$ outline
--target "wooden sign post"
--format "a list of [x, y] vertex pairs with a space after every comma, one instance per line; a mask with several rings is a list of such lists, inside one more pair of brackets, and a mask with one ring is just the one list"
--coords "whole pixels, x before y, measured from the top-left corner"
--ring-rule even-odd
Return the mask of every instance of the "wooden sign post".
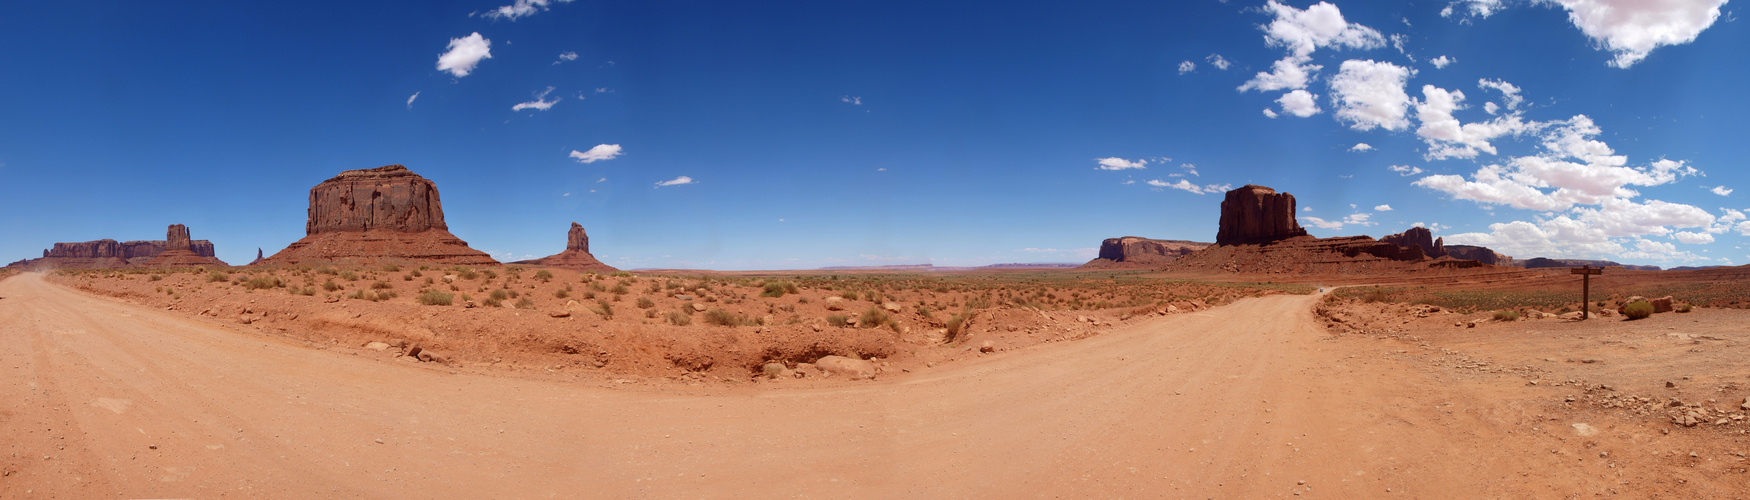
[[1594, 268], [1589, 265], [1578, 268], [1570, 268], [1571, 274], [1582, 275], [1583, 284], [1582, 293], [1582, 319], [1588, 319], [1590, 303], [1589, 296], [1589, 277], [1592, 275], [1601, 275], [1603, 268]]

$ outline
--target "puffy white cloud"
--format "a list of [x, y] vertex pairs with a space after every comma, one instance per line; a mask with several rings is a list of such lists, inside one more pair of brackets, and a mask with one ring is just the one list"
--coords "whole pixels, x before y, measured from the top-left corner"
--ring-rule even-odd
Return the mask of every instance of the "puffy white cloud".
[[1537, 123], [1546, 152], [1542, 155], [1513, 158], [1506, 167], [1495, 163], [1478, 169], [1469, 182], [1457, 175], [1434, 175], [1417, 180], [1414, 184], [1449, 193], [1456, 198], [1491, 204], [1506, 204], [1517, 208], [1544, 211], [1565, 210], [1575, 204], [1596, 205], [1615, 198], [1628, 199], [1640, 194], [1626, 186], [1655, 186], [1669, 183], [1701, 172], [1681, 161], [1662, 159], [1643, 167], [1628, 167], [1626, 157], [1617, 155], [1608, 145], [1594, 138], [1601, 132], [1585, 115], [1578, 115], [1568, 120]]
[[1503, 94], [1503, 103], [1508, 110], [1515, 110], [1524, 100], [1520, 94], [1522, 89], [1510, 83], [1500, 80], [1478, 79], [1478, 87], [1487, 90], [1496, 90]]
[[692, 184], [695, 182], [693, 178], [683, 175], [671, 180], [658, 182], [655, 184], [658, 188], [663, 187], [681, 185]]
[[1572, 23], [1603, 48], [1616, 54], [1609, 66], [1626, 68], [1645, 58], [1654, 49], [1662, 46], [1686, 44], [1693, 41], [1719, 18], [1721, 8], [1728, 0], [1546, 0], [1559, 4], [1568, 9]]
[[1438, 69], [1442, 69], [1456, 61], [1457, 60], [1444, 55], [1442, 55], [1429, 60], [1429, 63]]
[[1367, 226], [1377, 225], [1377, 223], [1369, 221], [1371, 214], [1363, 213], [1357, 213], [1347, 216], [1343, 221], [1344, 224], [1362, 225]]
[[567, 62], [576, 60], [580, 56], [574, 51], [567, 51], [559, 54], [558, 59], [552, 64], [558, 64], [562, 62]]
[[1338, 74], [1329, 82], [1336, 116], [1339, 121], [1349, 123], [1354, 130], [1367, 131], [1377, 127], [1395, 131], [1407, 128], [1410, 124], [1406, 113], [1411, 101], [1404, 89], [1407, 80], [1416, 71], [1387, 62], [1378, 62], [1371, 60], [1347, 60], [1342, 63]]
[[1340, 221], [1328, 221], [1319, 217], [1309, 216], [1302, 216], [1297, 219], [1306, 225], [1318, 228], [1332, 230], [1341, 229], [1344, 224]]
[[[850, 104], [854, 106], [861, 106], [862, 104], [860, 96], [847, 96], [841, 96], [841, 102]], [[598, 88], [595, 92], [600, 93], [607, 91], [603, 88]]]
[[1196, 64], [1188, 60], [1181, 62], [1178, 66], [1178, 72], [1180, 75], [1195, 71], [1196, 67]]
[[575, 159], [581, 163], [592, 163], [598, 161], [614, 159], [622, 154], [622, 149], [620, 145], [616, 144], [599, 144], [585, 152], [581, 152], [574, 150], [569, 153], [569, 157]]
[[533, 101], [519, 103], [513, 106], [513, 111], [520, 111], [526, 109], [532, 109], [544, 111], [550, 108], [563, 98], [557, 97], [549, 101], [544, 98], [553, 91], [554, 87], [549, 86], [543, 91], [536, 94], [536, 99]]
[[1312, 73], [1322, 69], [1322, 65], [1310, 64], [1310, 57], [1291, 55], [1273, 63], [1271, 73], [1260, 72], [1237, 89], [1242, 92], [1247, 90], [1270, 91], [1286, 89], [1298, 89], [1306, 87]]
[[1536, 129], [1538, 124], [1525, 122], [1516, 114], [1500, 117], [1484, 122], [1462, 124], [1453, 116], [1453, 112], [1464, 108], [1463, 103], [1465, 96], [1462, 91], [1450, 91], [1425, 84], [1422, 90], [1424, 98], [1415, 102], [1416, 118], [1421, 123], [1416, 132], [1430, 147], [1425, 155], [1426, 159], [1473, 158], [1481, 152], [1496, 154], [1497, 150], [1489, 141], [1504, 135], [1517, 135]]
[[1440, 15], [1444, 17], [1450, 17], [1455, 13], [1454, 9], [1454, 5], [1463, 4], [1468, 7], [1469, 15], [1479, 16], [1486, 18], [1502, 8], [1503, 4], [1502, 0], [1457, 0], [1442, 9]]
[[1223, 184], [1219, 185], [1215, 184], [1199, 186], [1181, 178], [1177, 183], [1169, 183], [1159, 180], [1151, 180], [1146, 183], [1149, 185], [1158, 188], [1169, 188], [1181, 190], [1196, 194], [1203, 194], [1221, 192], [1231, 190], [1231, 185]]
[[1302, 10], [1271, 0], [1263, 8], [1275, 16], [1274, 20], [1264, 28], [1268, 45], [1287, 48], [1292, 55], [1309, 55], [1318, 48], [1327, 47], [1367, 49], [1382, 47], [1385, 39], [1377, 30], [1358, 24], [1346, 22], [1337, 6], [1326, 2], [1320, 2]]
[[1393, 165], [1388, 167], [1389, 170], [1400, 174], [1400, 176], [1412, 176], [1421, 174], [1424, 171], [1418, 167], [1402, 165]]
[[1715, 223], [1716, 218], [1705, 210], [1690, 205], [1654, 200], [1641, 203], [1619, 198], [1604, 199], [1597, 208], [1577, 208], [1573, 211], [1579, 215], [1579, 220], [1610, 237], [1653, 235], [1665, 235], [1672, 232], [1666, 226], [1683, 228], [1707, 227]]
[[1278, 115], [1273, 109], [1266, 108], [1261, 111], [1266, 117], [1274, 119], [1278, 117]]
[[1277, 101], [1281, 106], [1284, 112], [1299, 117], [1309, 117], [1322, 111], [1316, 104], [1316, 96], [1304, 90], [1298, 89], [1282, 95]]
[[1357, 143], [1356, 145], [1352, 146], [1349, 150], [1353, 152], [1364, 152], [1371, 151], [1377, 149], [1366, 143]]
[[507, 18], [513, 21], [521, 17], [529, 16], [545, 10], [553, 3], [567, 3], [572, 0], [516, 0], [513, 4], [498, 7], [488, 12], [483, 16], [496, 19]]
[[416, 92], [407, 99], [406, 104], [407, 109], [410, 109], [417, 98], [421, 92]]
[[1729, 196], [1734, 190], [1726, 187], [1722, 185], [1723, 186], [1716, 186], [1710, 189], [1711, 192], [1720, 196]]
[[1374, 207], [1374, 211], [1393, 211], [1392, 207], [1386, 204], [1381, 204], [1383, 205], [1378, 205]]
[[457, 77], [464, 77], [471, 73], [482, 59], [491, 58], [490, 49], [491, 41], [482, 37], [477, 31], [468, 36], [451, 39], [447, 46], [447, 51], [439, 57], [436, 68], [441, 71], [446, 71]]
[[1538, 223], [1519, 221], [1491, 224], [1489, 233], [1462, 233], [1444, 236], [1447, 245], [1460, 244], [1485, 246], [1504, 254], [1517, 256], [1522, 259], [1536, 257], [1567, 258], [1595, 258], [1601, 255], [1618, 253], [1626, 250], [1623, 246], [1611, 240], [1600, 231], [1590, 228], [1585, 224], [1564, 216], [1560, 216]]
[[1145, 169], [1148, 162], [1146, 159], [1140, 159], [1133, 161], [1116, 157], [1098, 158], [1097, 161], [1099, 170]]
[[1689, 232], [1678, 232], [1673, 234], [1673, 238], [1682, 243], [1689, 244], [1704, 244], [1713, 243], [1716, 238], [1712, 235], [1707, 233]]
[[1221, 55], [1216, 53], [1212, 53], [1204, 59], [1206, 62], [1220, 70], [1227, 70], [1231, 66], [1231, 62], [1227, 60]]
[[1188, 163], [1184, 163], [1179, 166], [1187, 174], [1194, 176], [1200, 176], [1200, 174], [1196, 168], [1195, 164]]

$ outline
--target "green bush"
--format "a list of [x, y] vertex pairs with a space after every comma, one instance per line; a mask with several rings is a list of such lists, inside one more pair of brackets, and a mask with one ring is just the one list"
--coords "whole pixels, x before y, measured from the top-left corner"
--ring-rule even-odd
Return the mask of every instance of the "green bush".
[[453, 294], [436, 290], [426, 290], [416, 297], [416, 302], [423, 305], [436, 305], [447, 306], [452, 304], [453, 298]]
[[879, 306], [873, 305], [864, 311], [859, 320], [859, 326], [867, 328], [877, 328], [888, 324], [892, 321], [888, 314]]
[[765, 297], [780, 298], [787, 293], [798, 293], [798, 288], [793, 283], [787, 282], [770, 282], [763, 285], [763, 290], [760, 296]]
[[550, 282], [553, 276], [551, 272], [543, 269], [539, 271], [534, 275], [535, 279], [544, 282], [542, 283]]
[[1503, 311], [1495, 311], [1493, 314], [1494, 319], [1498, 321], [1516, 321], [1520, 319], [1520, 315], [1514, 311], [1501, 310]]
[[1624, 306], [1623, 313], [1629, 320], [1634, 320], [1643, 319], [1651, 316], [1654, 310], [1651, 303], [1644, 301], [1637, 301]]

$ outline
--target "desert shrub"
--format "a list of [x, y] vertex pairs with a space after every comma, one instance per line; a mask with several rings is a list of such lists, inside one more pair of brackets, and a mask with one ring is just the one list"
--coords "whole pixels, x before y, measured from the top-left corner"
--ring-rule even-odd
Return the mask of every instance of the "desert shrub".
[[549, 282], [553, 277], [552, 273], [544, 269], [537, 272], [534, 276], [534, 278], [544, 283]]
[[886, 312], [879, 305], [873, 305], [864, 311], [859, 320], [859, 326], [870, 328], [875, 328], [889, 324], [892, 320]]
[[631, 273], [626, 271], [618, 271], [612, 274], [613, 277], [622, 278], [630, 278], [634, 276]]
[[1644, 301], [1637, 301], [1624, 306], [1623, 313], [1629, 320], [1637, 320], [1646, 318], [1651, 316], [1654, 310], [1651, 303]]
[[810, 302], [808, 298], [806, 296], [802, 296], [797, 299], [797, 303], [800, 304], [806, 304]]
[[468, 268], [464, 268], [457, 274], [458, 278], [465, 280], [473, 280], [481, 276], [477, 272], [473, 270]]
[[356, 281], [360, 278], [357, 274], [351, 271], [344, 271], [338, 275], [343, 279], [349, 281]]
[[589, 282], [589, 288], [594, 291], [599, 292], [605, 292], [609, 289], [602, 283], [598, 281], [594, 282]]
[[491, 270], [482, 271], [488, 281], [496, 279], [499, 275], [497, 273]]
[[245, 288], [250, 290], [275, 288], [283, 285], [278, 277], [262, 275], [254, 277], [248, 280], [244, 284]]
[[523, 297], [514, 304], [514, 308], [521, 309], [534, 309], [534, 303], [529, 297]]
[[149, 281], [159, 281], [163, 279], [163, 276], [158, 274], [153, 274], [149, 276]]
[[423, 277], [423, 273], [419, 270], [414, 270], [409, 273], [410, 276], [415, 277]]
[[860, 297], [858, 293], [850, 290], [846, 290], [840, 293], [840, 297], [846, 300], [856, 300]]
[[787, 282], [770, 282], [763, 285], [763, 290], [760, 296], [765, 297], [780, 298], [787, 293], [798, 293], [798, 288], [793, 283]]
[[749, 322], [743, 317], [718, 308], [712, 308], [704, 313], [702, 320], [708, 324], [723, 326], [738, 326]]
[[317, 270], [318, 273], [321, 274], [335, 275], [339, 273], [337, 269], [333, 267], [324, 267]]
[[375, 302], [387, 300], [397, 297], [393, 291], [374, 291], [360, 289], [355, 291], [351, 294], [347, 295], [348, 298]]
[[498, 289], [492, 291], [489, 296], [490, 300], [502, 301], [510, 298], [510, 294], [506, 290], [502, 289]]
[[640, 297], [636, 304], [638, 308], [644, 309], [648, 309], [654, 307], [655, 305], [654, 301], [646, 297]]
[[605, 319], [612, 319], [614, 313], [611, 304], [605, 300], [598, 299], [595, 306], [591, 307], [590, 310]]
[[325, 291], [332, 292], [339, 290], [341, 287], [332, 279], [328, 279], [323, 283], [322, 287]]
[[375, 282], [371, 286], [372, 289], [380, 290], [389, 289], [393, 288], [393, 285], [385, 281], [380, 280]]
[[947, 332], [946, 341], [951, 342], [957, 340], [964, 331], [963, 327], [968, 317], [967, 313], [953, 314], [946, 323]]
[[290, 292], [297, 295], [307, 296], [311, 296], [315, 295], [316, 291], [314, 287], [306, 287], [302, 288], [294, 288], [290, 289]]
[[1680, 304], [1674, 308], [1675, 312], [1682, 313], [1687, 313], [1692, 311], [1692, 306], [1689, 304]]
[[436, 290], [425, 290], [416, 297], [416, 302], [423, 305], [436, 305], [447, 306], [452, 304], [453, 298], [453, 294]]
[[848, 318], [846, 315], [838, 314], [829, 315], [825, 318], [827, 323], [831, 326], [838, 327], [844, 327], [848, 325]]
[[1362, 295], [1362, 300], [1369, 303], [1388, 302], [1391, 298], [1389, 292], [1381, 288], [1376, 287], [1369, 290]]
[[678, 311], [670, 311], [665, 316], [666, 321], [671, 324], [677, 326], [688, 326], [691, 322], [691, 317], [688, 315]]
[[231, 279], [228, 274], [217, 271], [211, 271], [207, 277], [207, 282], [225, 282]]
[[559, 289], [554, 292], [555, 297], [560, 299], [564, 299], [568, 298], [570, 294], [568, 289]]
[[1493, 312], [1493, 318], [1498, 321], [1516, 321], [1520, 319], [1520, 315], [1516, 311], [1501, 310]]
[[489, 297], [486, 300], [482, 301], [482, 305], [488, 307], [502, 307], [502, 299], [497, 299]]
[[383, 265], [381, 269], [385, 272], [391, 273], [400, 271], [400, 266], [396, 264], [391, 263]]
[[611, 288], [607, 291], [616, 295], [623, 295], [628, 294], [630, 290], [623, 284], [616, 284]]
[[414, 277], [410, 274], [404, 274], [402, 278], [403, 278], [404, 281], [412, 281]]

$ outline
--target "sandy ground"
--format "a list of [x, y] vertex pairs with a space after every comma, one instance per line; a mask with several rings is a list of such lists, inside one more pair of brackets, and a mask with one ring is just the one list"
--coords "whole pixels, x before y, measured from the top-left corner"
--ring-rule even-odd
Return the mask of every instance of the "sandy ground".
[[[1383, 335], [1329, 335], [1312, 313], [1319, 297], [1283, 295], [1246, 299], [1214, 309], [1136, 321], [1099, 336], [1008, 351], [941, 367], [830, 386], [594, 385], [453, 372], [447, 367], [314, 348], [280, 338], [228, 329], [182, 315], [73, 291], [27, 273], [0, 282], [0, 488], [6, 498], [266, 497], [521, 498], [550, 497], [1221, 497], [1571, 497], [1595, 495], [1729, 497], [1747, 489], [1741, 434], [1729, 426], [1676, 427], [1663, 418], [1565, 401], [1578, 386], [1528, 383], [1524, 373], [1475, 370], [1478, 353], [1461, 364], [1429, 340]], [[1742, 315], [1709, 319], [1742, 325]]]

